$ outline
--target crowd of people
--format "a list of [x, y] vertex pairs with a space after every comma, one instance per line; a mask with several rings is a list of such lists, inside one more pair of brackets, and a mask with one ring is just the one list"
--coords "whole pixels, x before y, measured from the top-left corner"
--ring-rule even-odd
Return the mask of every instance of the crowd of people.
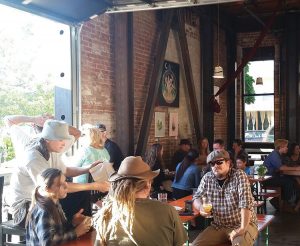
[[[247, 154], [240, 139], [234, 139], [231, 151], [226, 151], [223, 139], [215, 139], [212, 144], [213, 150], [210, 152], [208, 138], [202, 137], [194, 149], [189, 139], [181, 139], [179, 145], [171, 160], [170, 165], [166, 165], [163, 157], [164, 149], [160, 143], [151, 144], [144, 158], [131, 156], [125, 158], [118, 145], [107, 137], [107, 130], [105, 124], [89, 125], [85, 130], [86, 144], [78, 150], [73, 159], [67, 158], [65, 154], [82, 134], [79, 130], [46, 114], [34, 117], [13, 115], [5, 117], [5, 122], [9, 129], [17, 159], [17, 164], [11, 178], [9, 195], [4, 199], [14, 220], [14, 224], [26, 227], [26, 245], [55, 245], [74, 239], [90, 230], [92, 213], [91, 206], [92, 199], [90, 190], [95, 190], [101, 192], [102, 205], [95, 219], [99, 245], [182, 245], [187, 239], [187, 234], [175, 209], [169, 205], [150, 198], [156, 198], [159, 192], [168, 192], [168, 199], [178, 199], [193, 194], [193, 205], [204, 217], [212, 214], [204, 208], [204, 201], [211, 200], [213, 222], [197, 236], [192, 245], [215, 245], [230, 241], [235, 245], [253, 245], [258, 233], [256, 217], [254, 209], [254, 200], [248, 178], [250, 171]], [[297, 212], [300, 208], [300, 202], [298, 202], [298, 180], [280, 173], [281, 171], [300, 164], [299, 145], [294, 143], [288, 144], [287, 140], [279, 139], [274, 142], [275, 150], [265, 159], [264, 164], [272, 178], [266, 181], [264, 185], [280, 186], [282, 190], [282, 197], [284, 201], [295, 206]], [[112, 163], [115, 172], [105, 181], [95, 181], [91, 178], [90, 170], [105, 163]], [[165, 181], [171, 181], [171, 186], [166, 190]], [[278, 208], [274, 199], [271, 204]], [[26, 128], [19, 125], [26, 123]]]

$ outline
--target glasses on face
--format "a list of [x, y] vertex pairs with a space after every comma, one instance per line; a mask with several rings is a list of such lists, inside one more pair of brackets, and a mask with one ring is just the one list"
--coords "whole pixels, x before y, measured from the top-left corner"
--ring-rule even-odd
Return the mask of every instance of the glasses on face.
[[212, 166], [211, 167], [215, 166], [215, 164], [219, 166], [220, 165], [224, 163], [225, 159], [219, 159], [221, 160], [212, 161], [208, 163]]

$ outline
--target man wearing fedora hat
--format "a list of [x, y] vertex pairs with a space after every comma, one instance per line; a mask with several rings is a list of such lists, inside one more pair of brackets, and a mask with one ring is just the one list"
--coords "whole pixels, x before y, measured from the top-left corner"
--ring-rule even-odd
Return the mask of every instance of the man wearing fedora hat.
[[110, 179], [111, 185], [107, 198], [104, 202], [102, 209], [99, 211], [96, 228], [100, 240], [97, 245], [141, 245], [145, 246], [176, 245], [183, 245], [187, 238], [187, 234], [180, 219], [177, 211], [171, 206], [166, 203], [149, 199], [152, 180], [159, 174], [159, 170], [152, 171], [149, 165], [143, 161], [141, 157], [129, 156], [123, 160], [118, 171], [111, 175]]
[[[17, 224], [23, 225], [31, 199], [31, 194], [37, 183], [37, 177], [41, 172], [50, 167], [62, 170], [65, 175], [69, 177], [72, 177], [87, 173], [91, 167], [96, 165], [99, 163], [94, 163], [91, 165], [83, 168], [77, 167], [66, 167], [61, 158], [62, 153], [69, 149], [75, 141], [80, 135], [80, 131], [64, 122], [51, 119], [47, 119], [44, 123], [42, 131], [38, 138], [33, 139], [22, 154], [22, 158], [17, 158], [18, 165], [16, 166], [11, 178], [9, 196], [6, 197], [6, 202], [10, 205], [12, 213], [14, 217], [14, 223]], [[81, 209], [80, 199], [83, 195], [82, 201], [85, 205], [86, 210], [90, 210], [90, 204], [88, 204], [85, 194], [89, 194], [89, 192], [85, 192], [77, 195], [69, 201], [63, 207], [68, 219], [71, 219], [74, 214]], [[98, 190], [104, 192], [108, 190], [109, 185], [106, 181], [101, 183], [78, 184], [72, 183], [68, 183], [68, 193], [91, 190]], [[87, 216], [91, 211], [85, 211]]]

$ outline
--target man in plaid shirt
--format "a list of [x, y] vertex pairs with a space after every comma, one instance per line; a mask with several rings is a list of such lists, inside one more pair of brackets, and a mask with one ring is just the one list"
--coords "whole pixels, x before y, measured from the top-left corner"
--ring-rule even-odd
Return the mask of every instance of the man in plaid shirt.
[[258, 233], [256, 217], [253, 207], [254, 200], [252, 195], [249, 181], [244, 171], [232, 168], [230, 158], [228, 152], [224, 150], [215, 150], [208, 155], [207, 159], [207, 163], [211, 166], [212, 170], [203, 177], [196, 193], [193, 198], [193, 206], [204, 216], [208, 216], [210, 212], [205, 211], [205, 203], [209, 200], [212, 206], [213, 222], [194, 240], [193, 245], [203, 245], [207, 246], [211, 245], [215, 245], [228, 242], [230, 240], [234, 246], [248, 246], [253, 245], [257, 237]]

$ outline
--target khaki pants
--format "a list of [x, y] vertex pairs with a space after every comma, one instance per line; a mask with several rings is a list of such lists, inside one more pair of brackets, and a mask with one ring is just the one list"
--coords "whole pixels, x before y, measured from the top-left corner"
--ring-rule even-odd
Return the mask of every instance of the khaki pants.
[[[194, 246], [214, 246], [223, 243], [229, 242], [229, 236], [233, 229], [229, 228], [222, 228], [218, 230], [211, 226], [208, 226], [204, 231], [199, 234], [192, 244]], [[247, 228], [245, 233], [242, 235], [235, 238], [234, 239], [232, 243], [233, 246], [252, 246], [254, 243], [256, 239], [258, 234], [258, 230], [256, 225], [252, 223], [250, 223]]]

